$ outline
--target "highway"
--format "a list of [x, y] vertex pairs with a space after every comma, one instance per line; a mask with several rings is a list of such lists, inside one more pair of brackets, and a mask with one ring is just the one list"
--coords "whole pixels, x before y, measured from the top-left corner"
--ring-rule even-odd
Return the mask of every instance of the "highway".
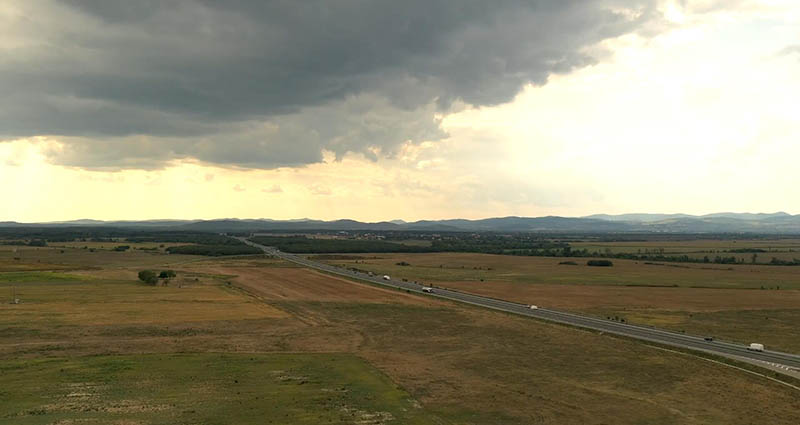
[[254, 243], [244, 238], [236, 238], [249, 245], [261, 249], [266, 253], [303, 266], [380, 285], [409, 291], [421, 294], [484, 307], [535, 318], [662, 344], [710, 353], [725, 357], [757, 364], [796, 377], [800, 376], [800, 356], [792, 354], [765, 350], [761, 352], [748, 350], [748, 346], [720, 341], [707, 341], [701, 336], [695, 336], [652, 328], [543, 308], [531, 309], [528, 305], [471, 294], [438, 287], [433, 287], [433, 293], [422, 292], [423, 285], [418, 283], [383, 278], [310, 260], [304, 257], [280, 251], [274, 248]]

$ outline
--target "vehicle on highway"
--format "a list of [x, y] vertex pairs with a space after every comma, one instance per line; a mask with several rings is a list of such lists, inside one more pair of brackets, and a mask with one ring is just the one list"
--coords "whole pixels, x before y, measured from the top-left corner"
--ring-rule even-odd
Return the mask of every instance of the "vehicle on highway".
[[[800, 356], [787, 353], [766, 352], [762, 344], [754, 343], [749, 346], [725, 343], [710, 344], [705, 339], [710, 337], [686, 335], [682, 332], [678, 333], [626, 324], [627, 320], [623, 318], [607, 316], [606, 320], [543, 308], [531, 309], [531, 305], [483, 297], [472, 294], [456, 292], [443, 289], [435, 291], [437, 296], [457, 301], [480, 305], [490, 308], [601, 331], [649, 341], [653, 341], [696, 350], [709, 351], [721, 356], [732, 358], [744, 357], [751, 360], [778, 362], [786, 366], [800, 368]], [[400, 284], [396, 281], [385, 281], [372, 278], [367, 279], [364, 273], [337, 269], [328, 265], [308, 260], [258, 244], [250, 243], [251, 246], [255, 246], [269, 253], [273, 253], [280, 258], [305, 266], [321, 270], [353, 277], [408, 291], [421, 289], [421, 292], [434, 294], [434, 288], [417, 281], [413, 281], [413, 286], [408, 284]]]
[[538, 309], [538, 306], [534, 305], [529, 305], [529, 307], [528, 305], [529, 309], [533, 310]]
[[710, 342], [711, 342], [715, 339], [712, 337], [708, 336], [703, 338], [705, 339], [703, 340]]
[[389, 275], [383, 275], [382, 279], [383, 277], [383, 281], [384, 280], [390, 281], [391, 279]]

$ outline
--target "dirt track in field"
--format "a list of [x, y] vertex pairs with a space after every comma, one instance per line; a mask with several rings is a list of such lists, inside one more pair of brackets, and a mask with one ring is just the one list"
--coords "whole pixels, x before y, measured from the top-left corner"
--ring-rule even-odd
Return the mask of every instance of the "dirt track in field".
[[428, 305], [438, 302], [433, 300], [426, 300], [420, 297], [408, 295], [402, 292], [378, 287], [328, 275], [307, 269], [271, 267], [267, 268], [243, 267], [225, 267], [209, 270], [215, 273], [237, 275], [231, 281], [240, 287], [266, 300], [273, 301], [302, 301], [347, 302], [394, 303]]

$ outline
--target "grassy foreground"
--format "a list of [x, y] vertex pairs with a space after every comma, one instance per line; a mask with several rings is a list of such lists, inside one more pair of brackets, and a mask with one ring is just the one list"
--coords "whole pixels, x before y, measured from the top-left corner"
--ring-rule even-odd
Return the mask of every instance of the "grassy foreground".
[[387, 377], [355, 356], [341, 354], [173, 354], [168, 355], [110, 356], [44, 359], [4, 362], [0, 367], [3, 378], [3, 389], [0, 393], [0, 424], [34, 425], [75, 423], [90, 424], [347, 424], [353, 423], [378, 424], [388, 423], [419, 424], [434, 423], [430, 415], [423, 410]]

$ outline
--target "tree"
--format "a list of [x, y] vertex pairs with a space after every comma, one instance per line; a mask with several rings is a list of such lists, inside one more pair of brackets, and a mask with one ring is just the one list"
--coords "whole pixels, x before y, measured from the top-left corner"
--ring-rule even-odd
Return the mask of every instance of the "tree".
[[148, 270], [143, 270], [138, 273], [138, 275], [139, 279], [144, 282], [151, 285], [156, 285], [158, 282], [158, 278], [154, 271]]
[[176, 277], [176, 273], [172, 270], [163, 270], [165, 271], [161, 271], [158, 277], [164, 279], [168, 279]]

